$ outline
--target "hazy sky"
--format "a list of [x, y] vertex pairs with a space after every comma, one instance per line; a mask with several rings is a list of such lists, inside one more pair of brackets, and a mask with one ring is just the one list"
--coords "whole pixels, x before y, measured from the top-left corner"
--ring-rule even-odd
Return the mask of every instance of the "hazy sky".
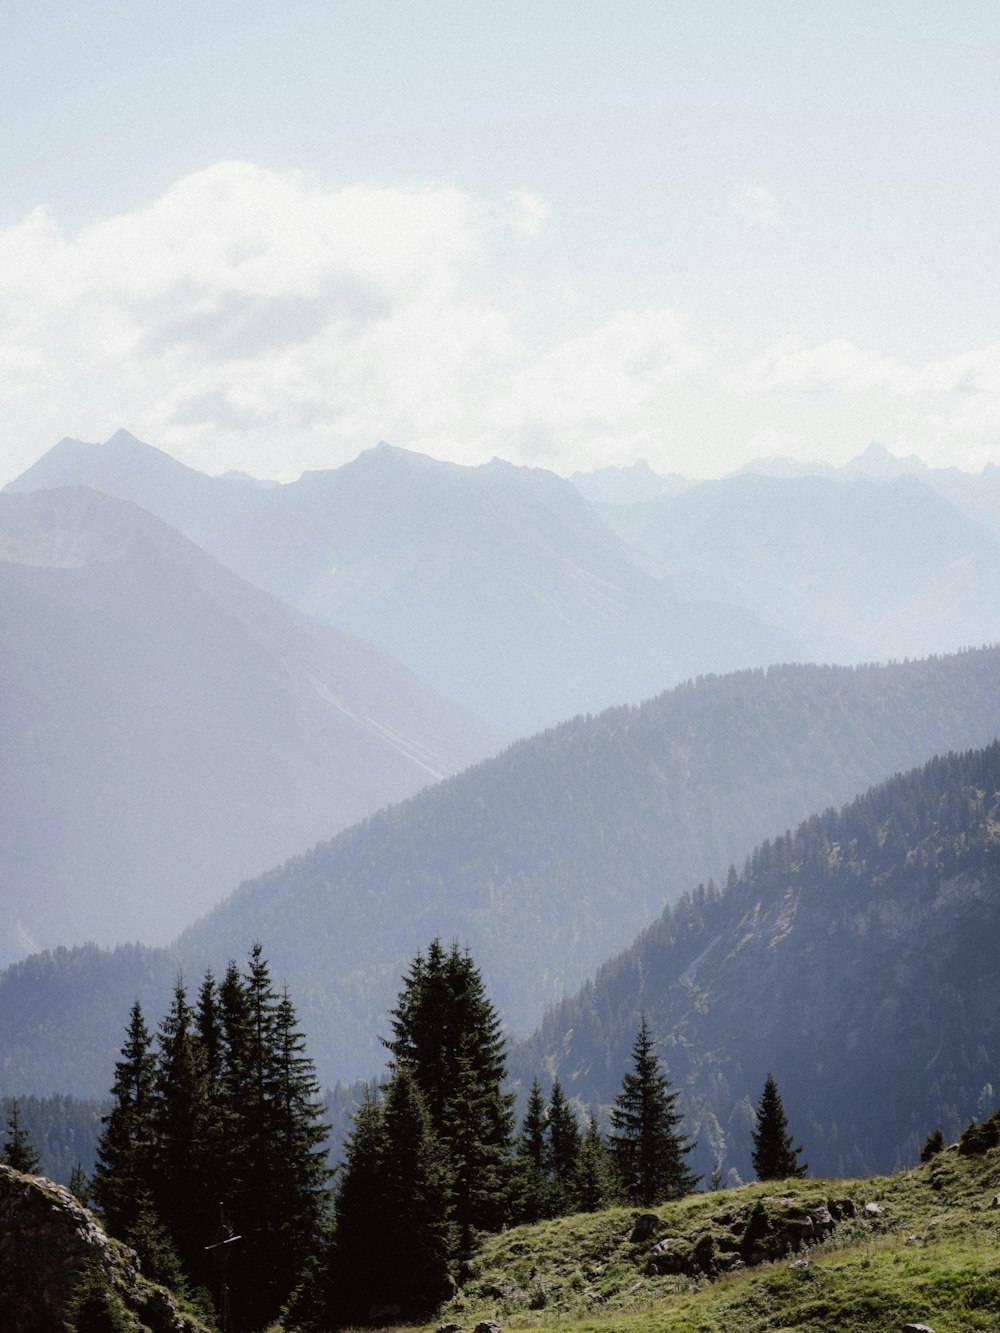
[[0, 478], [7, 481], [64, 434], [103, 440], [121, 425], [197, 467], [291, 477], [306, 467], [335, 466], [380, 439], [469, 463], [496, 455], [566, 471], [646, 458], [658, 469], [713, 476], [769, 452], [845, 461], [874, 439], [935, 464], [1000, 462], [1000, 7], [992, 0], [840, 3], [809, 0], [604, 0], [460, 0], [84, 1], [4, 0], [0, 29]]

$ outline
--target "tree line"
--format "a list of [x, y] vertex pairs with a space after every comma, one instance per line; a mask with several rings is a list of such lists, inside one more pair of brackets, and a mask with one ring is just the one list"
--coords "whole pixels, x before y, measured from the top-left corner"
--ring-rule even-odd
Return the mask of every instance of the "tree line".
[[318, 1087], [289, 996], [275, 988], [260, 946], [255, 944], [243, 973], [232, 962], [220, 983], [208, 972], [192, 1005], [180, 980], [154, 1042], [138, 1003], [133, 1006], [112, 1089], [113, 1105], [100, 1140], [91, 1194], [110, 1232], [138, 1250], [146, 1274], [190, 1295], [239, 1328], [260, 1327], [276, 1317], [323, 1230], [328, 1201], [328, 1171]]
[[[131, 1011], [92, 1181], [74, 1180], [77, 1193], [88, 1189], [110, 1232], [137, 1249], [146, 1275], [168, 1284], [226, 1329], [262, 1327], [283, 1312], [290, 1327], [309, 1330], [429, 1316], [455, 1288], [483, 1232], [624, 1202], [649, 1207], [684, 1196], [700, 1184], [685, 1160], [695, 1145], [685, 1136], [677, 1099], [644, 1016], [604, 1134], [592, 1113], [584, 1125], [556, 1079], [547, 1100], [535, 1078], [517, 1128], [500, 1021], [470, 954], [436, 940], [408, 967], [384, 1040], [389, 1069], [358, 1106], [334, 1189], [330, 1188], [319, 1090], [288, 993], [276, 991], [260, 946], [255, 944], [244, 972], [231, 963], [221, 983], [207, 973], [193, 1005], [179, 980], [168, 1012], [153, 1037], [137, 1002]], [[769, 1074], [759, 1107], [753, 1162], [761, 1179], [802, 1173], [774, 1081]], [[22, 1170], [38, 1169], [14, 1103], [4, 1150], [6, 1161]]]

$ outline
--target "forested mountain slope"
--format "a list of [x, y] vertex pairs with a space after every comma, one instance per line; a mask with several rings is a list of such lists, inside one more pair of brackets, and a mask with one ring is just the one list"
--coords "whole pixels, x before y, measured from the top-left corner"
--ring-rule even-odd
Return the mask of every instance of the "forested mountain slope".
[[640, 699], [691, 675], [802, 657], [797, 641], [742, 610], [699, 601], [655, 575], [611, 532], [573, 485], [549, 472], [495, 461], [480, 467], [459, 466], [382, 444], [337, 470], [305, 473], [299, 481], [272, 492], [252, 514], [209, 545], [212, 553], [242, 576], [308, 612], [384, 647], [448, 696], [520, 735], [582, 712]]
[[244, 518], [260, 504], [275, 484], [232, 473], [214, 478], [189, 467], [121, 429], [103, 443], [91, 443], [68, 438], [57, 443], [20, 476], [4, 488], [7, 493], [20, 493], [71, 486], [84, 486], [119, 499], [132, 501], [201, 545], [235, 522]]
[[995, 491], [990, 475], [952, 477], [956, 505], [923, 480], [923, 474], [880, 481], [853, 475], [779, 477], [745, 474], [709, 482], [638, 505], [598, 507], [609, 523], [641, 552], [656, 560], [686, 595], [735, 603], [800, 639], [810, 660], [852, 662], [947, 651], [1000, 636], [1000, 537], [960, 510], [979, 495], [984, 510]]
[[[193, 979], [209, 963], [218, 971], [260, 938], [278, 976], [291, 985], [323, 1080], [368, 1075], [383, 1062], [377, 1039], [406, 964], [436, 935], [468, 945], [485, 976], [491, 995], [513, 1031], [529, 1032], [552, 1001], [583, 983], [615, 950], [623, 948], [674, 898], [711, 874], [720, 880], [757, 842], [938, 751], [987, 743], [1000, 731], [1000, 649], [989, 648], [941, 659], [865, 668], [780, 667], [697, 681], [643, 704], [565, 723], [372, 818], [245, 886], [182, 937], [173, 955], [111, 955], [97, 951], [34, 959], [0, 977], [0, 1047], [7, 1064], [0, 1093], [104, 1093], [128, 1008], [136, 994], [161, 1011], [178, 965]], [[76, 999], [70, 1014], [50, 999], [71, 971]]]
[[583, 1102], [610, 1103], [616, 1092], [641, 1012], [645, 1014], [688, 1111], [686, 1128], [700, 1139], [700, 1166], [720, 1164], [749, 1175], [749, 1128], [765, 1075], [774, 1072], [792, 1128], [813, 1171], [823, 1174], [877, 1170], [915, 1160], [922, 1138], [939, 1122], [950, 1137], [971, 1117], [993, 1109], [1000, 1047], [1000, 991], [996, 984], [1000, 929], [1000, 743], [984, 749], [941, 757], [875, 788], [840, 811], [813, 816], [794, 832], [760, 844], [740, 876], [722, 892], [701, 888], [670, 909], [577, 994], [555, 1007], [513, 1062], [523, 1079], [544, 1067]]
[[331, 627], [310, 622], [269, 596], [245, 584], [172, 529], [136, 506], [82, 488], [0, 495], [0, 865], [3, 873], [0, 960], [9, 961], [39, 947], [90, 940], [164, 942], [247, 876], [490, 752], [497, 736], [434, 694], [388, 655]]

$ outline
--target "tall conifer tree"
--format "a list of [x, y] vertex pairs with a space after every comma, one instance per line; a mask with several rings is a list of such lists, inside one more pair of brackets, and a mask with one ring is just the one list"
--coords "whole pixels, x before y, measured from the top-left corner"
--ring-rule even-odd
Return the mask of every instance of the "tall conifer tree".
[[549, 1176], [550, 1210], [555, 1216], [575, 1209], [575, 1175], [581, 1147], [581, 1136], [575, 1112], [563, 1093], [560, 1082], [557, 1078], [553, 1083], [547, 1117], [547, 1144], [546, 1163]]
[[793, 1137], [788, 1131], [787, 1119], [773, 1074], [768, 1073], [757, 1109], [757, 1126], [752, 1132], [753, 1147], [752, 1161], [758, 1180], [767, 1180], [803, 1176], [808, 1168], [798, 1160], [802, 1147], [794, 1145]]
[[219, 1205], [241, 1239], [227, 1255], [230, 1305], [238, 1326], [255, 1327], [277, 1316], [324, 1228], [328, 1177], [319, 1091], [288, 994], [276, 995], [260, 945], [254, 946], [245, 975], [232, 963], [218, 988], [208, 973], [193, 1010], [179, 981], [160, 1031], [156, 1056], [138, 1004], [134, 1005], [112, 1092], [114, 1104], [100, 1142], [93, 1194], [115, 1234], [146, 1248], [152, 1271], [169, 1269], [171, 1246], [180, 1252], [188, 1277], [218, 1289], [204, 1248], [218, 1237]]
[[18, 1104], [16, 1097], [12, 1102], [11, 1111], [6, 1124], [7, 1136], [3, 1144], [0, 1161], [15, 1170], [28, 1174], [37, 1174], [39, 1167], [39, 1156], [32, 1145], [27, 1131], [20, 1121]]
[[624, 1074], [622, 1086], [610, 1114], [612, 1130], [610, 1146], [626, 1195], [630, 1201], [646, 1206], [681, 1197], [692, 1190], [699, 1179], [688, 1171], [683, 1158], [695, 1147], [678, 1130], [683, 1118], [675, 1108], [678, 1092], [672, 1090], [655, 1051], [644, 1014], [632, 1049], [633, 1071]]
[[384, 1215], [385, 1147], [384, 1111], [376, 1092], [366, 1090], [365, 1098], [355, 1113], [352, 1127], [345, 1145], [345, 1159], [338, 1172], [334, 1206], [334, 1223], [329, 1258], [324, 1279], [325, 1298], [318, 1318], [309, 1319], [308, 1327], [337, 1327], [364, 1323], [377, 1300], [382, 1273], [385, 1266], [382, 1229]]
[[384, 1111], [386, 1235], [389, 1253], [395, 1255], [390, 1274], [382, 1275], [388, 1286], [391, 1303], [399, 1304], [407, 1318], [429, 1316], [449, 1292], [456, 1246], [456, 1227], [451, 1220], [450, 1194], [451, 1184], [446, 1155], [434, 1134], [423, 1096], [411, 1071], [404, 1064], [395, 1073], [386, 1090]]
[[449, 1173], [442, 1148], [432, 1130], [424, 1098], [408, 1065], [399, 1065], [384, 1091], [384, 1102], [368, 1095], [356, 1114], [336, 1195], [334, 1226], [327, 1277], [327, 1307], [314, 1322], [323, 1327], [375, 1322], [380, 1309], [402, 1319], [427, 1317], [449, 1292], [455, 1251], [455, 1228], [450, 1220]]
[[425, 957], [418, 955], [404, 979], [403, 989], [391, 1017], [392, 1037], [385, 1040], [394, 1070], [408, 1065], [425, 1100], [433, 1131], [448, 1150], [453, 1170], [456, 1212], [467, 1242], [475, 1229], [490, 1229], [502, 1224], [510, 1170], [513, 1096], [502, 1091], [506, 1070], [505, 1044], [499, 1018], [487, 997], [481, 975], [469, 956], [454, 945], [447, 953], [436, 939]]
[[513, 1221], [528, 1223], [535, 1222], [544, 1217], [546, 1200], [545, 1155], [546, 1106], [539, 1082], [535, 1077], [530, 1088], [520, 1134], [517, 1141], [514, 1170], [512, 1212]]
[[326, 1150], [328, 1127], [322, 1120], [323, 1107], [312, 1061], [306, 1056], [304, 1037], [298, 1029], [295, 1011], [286, 987], [275, 1010], [274, 1041], [268, 1077], [273, 1093], [269, 1191], [272, 1201], [270, 1212], [270, 1233], [279, 1285], [287, 1293], [287, 1283], [301, 1272], [303, 1266], [318, 1250], [329, 1197], [328, 1184], [330, 1173]]
[[241, 977], [231, 966], [220, 989], [220, 1013], [224, 1050], [222, 1084], [228, 1099], [233, 1148], [230, 1154], [231, 1182], [226, 1204], [227, 1216], [243, 1238], [232, 1262], [231, 1300], [235, 1322], [268, 1321], [276, 1316], [309, 1259], [325, 1211], [327, 1167], [320, 1145], [326, 1136], [312, 1063], [304, 1053], [304, 1039], [297, 1029], [294, 1009], [287, 995], [277, 995], [259, 942], [252, 947], [247, 970]]
[[93, 1181], [93, 1198], [110, 1231], [120, 1238], [137, 1219], [141, 1201], [151, 1197], [155, 1157], [154, 1121], [154, 1093], [156, 1062], [151, 1049], [151, 1039], [140, 1005], [137, 1001], [131, 1010], [120, 1060], [116, 1063], [114, 1080], [111, 1091], [112, 1109], [104, 1119]]
[[607, 1146], [600, 1134], [595, 1116], [591, 1113], [578, 1155], [575, 1177], [575, 1196], [577, 1208], [581, 1211], [593, 1212], [608, 1206], [620, 1199], [621, 1186]]
[[212, 1101], [205, 1070], [204, 1053], [195, 1026], [195, 1017], [182, 982], [177, 980], [169, 1012], [161, 1024], [158, 1039], [159, 1051], [155, 1078], [152, 1121], [155, 1149], [151, 1187], [156, 1213], [172, 1237], [189, 1272], [200, 1275], [204, 1253], [204, 1232], [209, 1216], [205, 1191], [206, 1172], [209, 1166], [207, 1127], [208, 1109]]

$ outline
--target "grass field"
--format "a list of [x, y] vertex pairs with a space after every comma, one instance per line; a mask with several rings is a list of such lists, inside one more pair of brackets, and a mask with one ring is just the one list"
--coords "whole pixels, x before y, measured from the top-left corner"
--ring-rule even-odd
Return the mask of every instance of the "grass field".
[[[888, 1177], [841, 1181], [806, 1179], [696, 1195], [657, 1209], [654, 1235], [633, 1239], [637, 1211], [630, 1208], [564, 1218], [487, 1237], [460, 1292], [427, 1329], [452, 1321], [469, 1330], [481, 1319], [497, 1319], [505, 1328], [572, 1333], [776, 1333], [785, 1329], [813, 1333], [896, 1333], [906, 1322], [924, 1323], [939, 1333], [979, 1333], [1000, 1329], [1000, 1209], [990, 1206], [1000, 1189], [1000, 1150], [967, 1158], [951, 1147], [923, 1166]], [[755, 1212], [767, 1246], [785, 1251], [761, 1263], [755, 1253], [748, 1262], [728, 1248]], [[830, 1231], [812, 1245], [786, 1230], [784, 1218], [825, 1211], [841, 1214]], [[650, 1247], [666, 1240], [668, 1250], [695, 1271], [649, 1274]]]

